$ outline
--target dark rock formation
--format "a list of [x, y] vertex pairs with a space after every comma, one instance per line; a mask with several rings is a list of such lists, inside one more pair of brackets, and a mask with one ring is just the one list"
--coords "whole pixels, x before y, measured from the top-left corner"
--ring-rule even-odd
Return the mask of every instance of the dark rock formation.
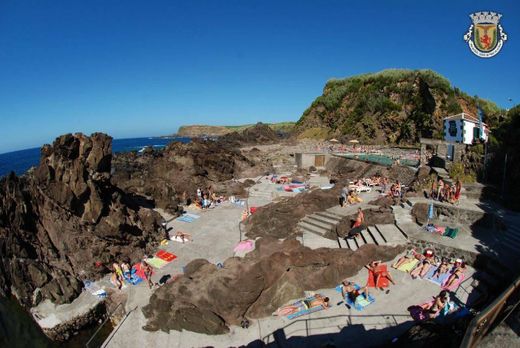
[[119, 154], [115, 156], [112, 180], [117, 186], [128, 192], [148, 197], [154, 200], [156, 206], [175, 212], [184, 191], [193, 199], [197, 188], [205, 189], [211, 186], [217, 194], [234, 195], [244, 194], [244, 186], [234, 180], [242, 176], [256, 176], [270, 170], [269, 162], [259, 163], [248, 158], [241, 154], [240, 151], [221, 142], [194, 140], [188, 144], [177, 142], [170, 143], [164, 150], [151, 150], [140, 155], [133, 153]]
[[237, 145], [246, 145], [269, 144], [274, 143], [280, 141], [281, 137], [270, 127], [268, 125], [261, 123], [257, 123], [255, 126], [244, 129], [242, 132], [235, 132], [229, 133], [221, 137], [218, 141], [222, 142]]
[[[365, 226], [372, 226], [378, 224], [393, 224], [395, 221], [391, 208], [383, 207], [378, 208], [380, 209], [367, 209], [363, 210], [365, 217]], [[345, 237], [351, 229], [351, 227], [356, 218], [357, 213], [344, 217], [337, 226], [337, 231], [340, 237]], [[336, 239], [334, 235], [332, 239]]]
[[0, 289], [4, 295], [14, 293], [24, 306], [34, 305], [46, 298], [56, 303], [70, 302], [78, 295], [82, 287], [81, 280], [99, 278], [105, 269], [94, 266], [97, 261], [109, 266], [111, 260], [126, 258], [136, 262], [146, 251], [151, 251], [153, 246], [163, 236], [159, 231], [160, 216], [151, 210], [141, 207], [135, 198], [126, 194], [110, 182], [111, 160], [111, 137], [98, 133], [89, 137], [82, 134], [66, 135], [57, 138], [52, 145], [42, 147], [40, 164], [35, 170], [21, 177], [12, 174], [0, 180]]
[[187, 330], [209, 334], [222, 334], [229, 331], [228, 325], [238, 325], [242, 318], [259, 318], [268, 316], [280, 306], [290, 300], [304, 295], [304, 291], [331, 288], [338, 284], [343, 278], [353, 276], [367, 263], [375, 259], [389, 260], [394, 258], [403, 248], [378, 247], [374, 245], [366, 245], [354, 252], [344, 249], [323, 249], [312, 250], [303, 246], [296, 240], [286, 240], [282, 242], [268, 237], [257, 240], [256, 250], [243, 259], [231, 258], [225, 261], [224, 268], [220, 269], [205, 260], [195, 260], [187, 265], [185, 274], [177, 280], [158, 289], [152, 296], [148, 305], [143, 308], [143, 312], [148, 320], [145, 330]]
[[318, 211], [322, 211], [339, 203], [339, 198], [340, 185], [336, 185], [335, 189], [329, 190], [315, 190], [310, 192], [298, 194], [294, 197], [284, 199], [278, 202], [267, 205], [259, 208], [256, 213], [250, 216], [245, 223], [245, 228], [247, 237], [253, 239], [259, 237], [290, 238], [297, 235], [297, 223], [308, 214], [311, 214]]

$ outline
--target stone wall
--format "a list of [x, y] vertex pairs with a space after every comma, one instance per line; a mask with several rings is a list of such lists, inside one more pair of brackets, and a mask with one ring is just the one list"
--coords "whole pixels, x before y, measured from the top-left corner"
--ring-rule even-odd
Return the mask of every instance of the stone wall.
[[440, 257], [445, 257], [450, 259], [454, 259], [459, 258], [463, 259], [468, 265], [473, 266], [479, 254], [473, 252], [452, 247], [444, 245], [429, 241], [427, 241], [412, 237], [409, 236], [409, 242], [412, 248], [416, 248], [417, 252], [422, 252], [424, 249], [429, 248], [434, 250], [436, 255]]

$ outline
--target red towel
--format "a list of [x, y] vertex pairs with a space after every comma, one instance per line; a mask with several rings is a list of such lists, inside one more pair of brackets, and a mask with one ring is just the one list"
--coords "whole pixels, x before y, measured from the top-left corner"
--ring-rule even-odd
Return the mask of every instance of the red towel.
[[155, 256], [167, 262], [169, 262], [173, 261], [176, 257], [177, 256], [164, 250], [159, 250], [156, 254]]
[[256, 207], [250, 207], [250, 213], [253, 214], [257, 211], [258, 208]]
[[[135, 274], [140, 278], [144, 280], [146, 280], [147, 279], [145, 275], [144, 270], [141, 266], [141, 263], [137, 263], [133, 265], [132, 268], [136, 270]], [[152, 274], [153, 276], [154, 272], [152, 269]]]
[[[368, 275], [367, 287], [370, 287], [385, 288], [389, 286], [389, 280], [386, 276], [388, 273], [387, 267], [384, 263], [380, 265], [375, 268], [375, 272], [371, 270], [369, 270]], [[378, 281], [378, 284], [375, 284], [375, 279], [378, 274], [380, 274]]]

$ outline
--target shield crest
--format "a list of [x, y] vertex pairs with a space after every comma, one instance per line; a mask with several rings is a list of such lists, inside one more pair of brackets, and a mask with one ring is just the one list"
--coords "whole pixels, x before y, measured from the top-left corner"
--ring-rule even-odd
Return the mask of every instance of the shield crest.
[[498, 38], [498, 29], [496, 24], [490, 23], [479, 23], [474, 26], [474, 33], [473, 37], [474, 43], [477, 49], [483, 52], [488, 52], [493, 50], [497, 46]]

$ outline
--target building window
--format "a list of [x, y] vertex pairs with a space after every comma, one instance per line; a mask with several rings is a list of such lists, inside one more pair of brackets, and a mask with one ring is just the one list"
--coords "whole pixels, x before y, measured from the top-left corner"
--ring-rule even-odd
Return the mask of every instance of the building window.
[[449, 132], [450, 136], [455, 137], [456, 137], [458, 132], [457, 131], [456, 121], [449, 121]]

